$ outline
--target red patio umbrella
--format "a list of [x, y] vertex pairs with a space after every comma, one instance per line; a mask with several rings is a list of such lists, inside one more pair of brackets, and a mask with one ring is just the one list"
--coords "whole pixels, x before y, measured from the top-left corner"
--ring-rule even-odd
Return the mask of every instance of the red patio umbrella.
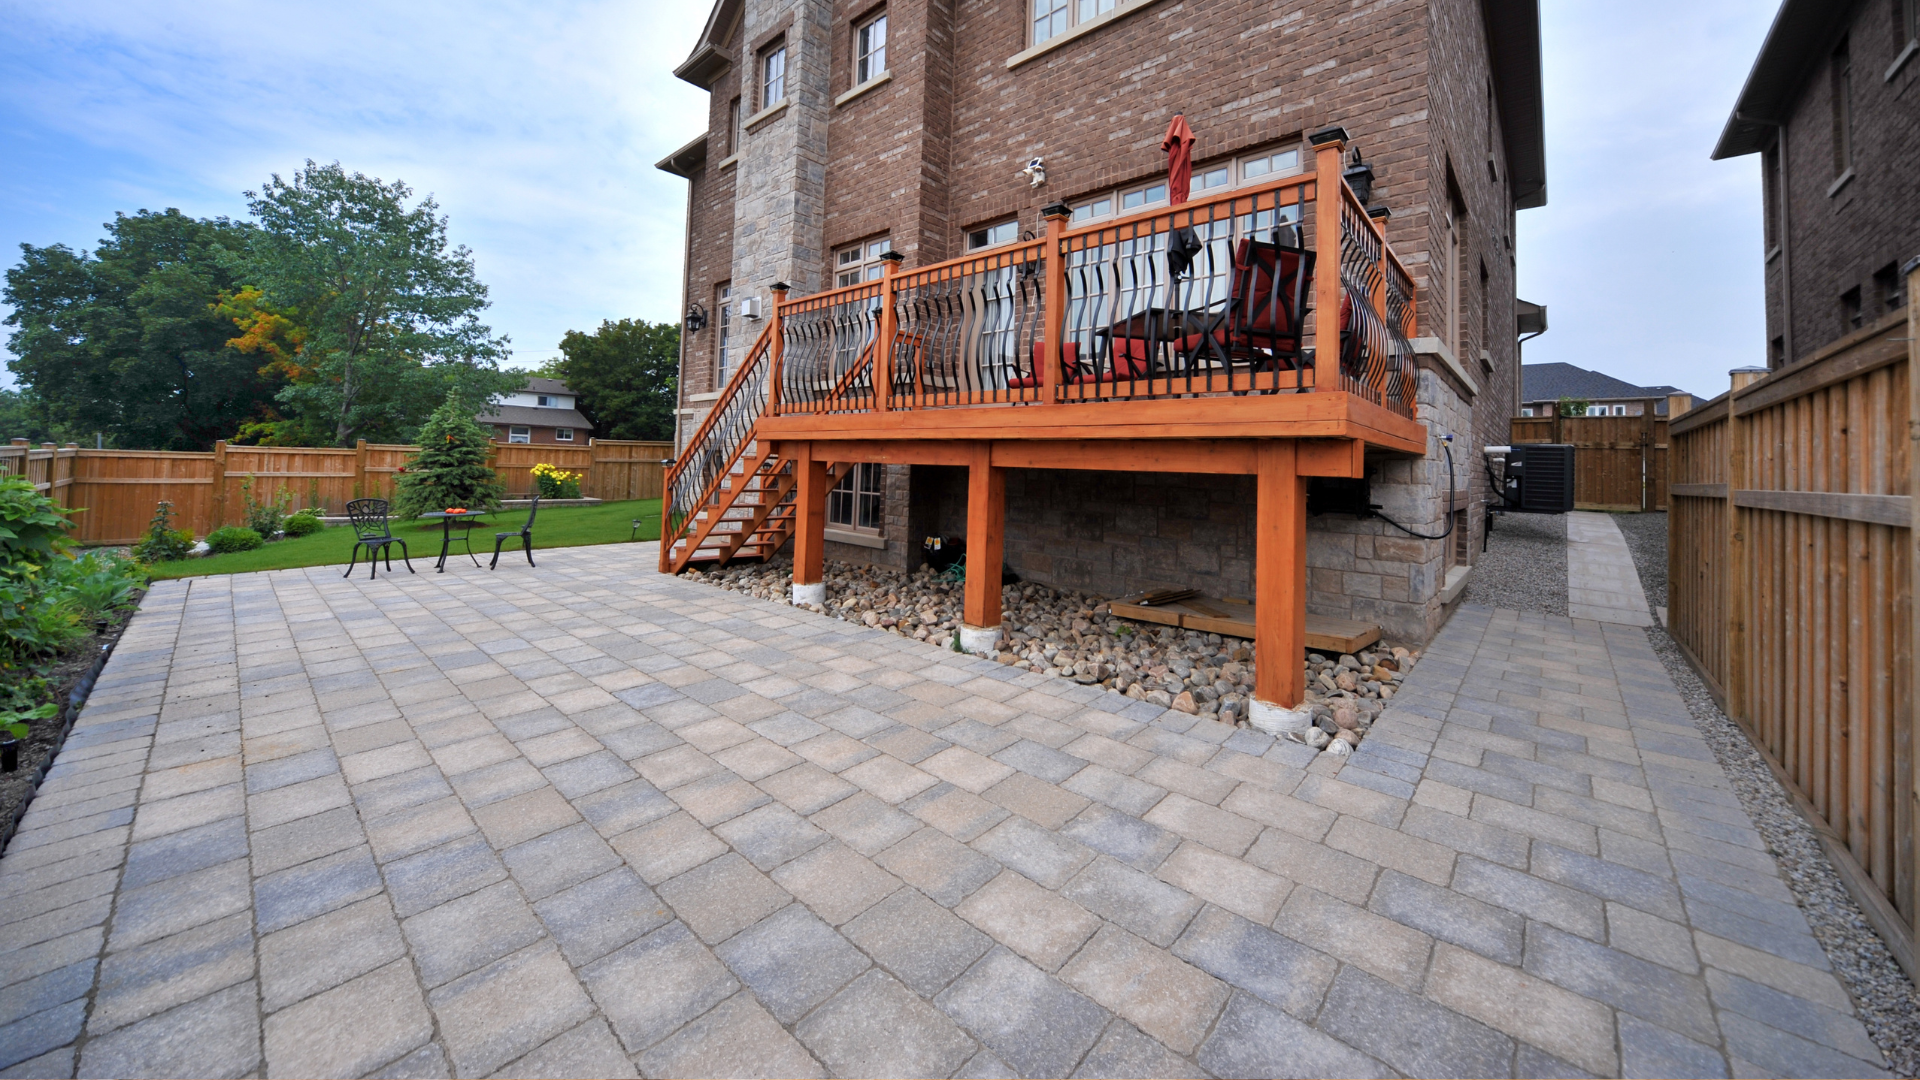
[[1162, 143], [1162, 149], [1168, 153], [1168, 176], [1170, 205], [1179, 205], [1187, 201], [1190, 195], [1192, 166], [1191, 149], [1196, 140], [1183, 115], [1175, 114], [1170, 123]]

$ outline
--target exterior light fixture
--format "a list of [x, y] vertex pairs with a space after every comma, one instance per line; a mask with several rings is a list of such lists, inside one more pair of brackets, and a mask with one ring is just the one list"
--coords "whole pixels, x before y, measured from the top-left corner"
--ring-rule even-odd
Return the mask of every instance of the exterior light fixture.
[[708, 315], [701, 305], [695, 303], [690, 305], [685, 315], [683, 322], [686, 332], [690, 334], [696, 333], [708, 326]]
[[1371, 200], [1374, 178], [1373, 168], [1365, 162], [1356, 146], [1353, 151], [1351, 162], [1342, 174], [1362, 206], [1368, 205]]
[[1020, 170], [1021, 174], [1027, 176], [1031, 186], [1036, 188], [1046, 183], [1046, 174], [1044, 160], [1038, 156], [1028, 162], [1025, 167]]

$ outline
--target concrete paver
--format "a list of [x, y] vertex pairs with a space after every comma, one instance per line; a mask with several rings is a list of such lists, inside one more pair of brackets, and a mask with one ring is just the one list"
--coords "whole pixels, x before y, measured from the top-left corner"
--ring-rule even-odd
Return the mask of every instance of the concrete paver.
[[146, 597], [0, 867], [0, 1072], [9, 1075], [909, 1075], [1874, 1074], [1883, 1063], [1644, 636], [1598, 594], [1613, 586], [1605, 531], [1578, 535], [1575, 610], [1610, 622], [1465, 608], [1446, 626], [1360, 749], [1348, 759], [653, 572], [652, 544], [551, 551], [534, 570], [342, 579], [326, 568], [161, 583]]

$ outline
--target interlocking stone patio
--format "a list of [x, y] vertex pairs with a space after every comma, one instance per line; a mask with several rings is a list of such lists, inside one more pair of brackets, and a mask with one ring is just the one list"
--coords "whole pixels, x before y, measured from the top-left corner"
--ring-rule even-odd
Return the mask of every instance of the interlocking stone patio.
[[544, 551], [540, 566], [340, 580], [337, 567], [161, 583], [146, 599], [0, 867], [0, 1065], [21, 1076], [838, 1075], [933, 1076], [1868, 1075], [1880, 1059], [1640, 629], [1483, 609], [1457, 613], [1359, 753], [1343, 762], [1289, 743], [656, 573], [652, 544]]

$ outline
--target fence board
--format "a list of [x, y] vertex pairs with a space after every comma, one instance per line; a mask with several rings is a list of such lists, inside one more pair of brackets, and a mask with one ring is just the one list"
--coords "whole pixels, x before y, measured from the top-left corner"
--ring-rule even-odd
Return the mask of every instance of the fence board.
[[1837, 867], [1904, 966], [1913, 971], [1916, 912], [1912, 746], [1914, 674], [1914, 507], [1909, 420], [1920, 420], [1913, 378], [1916, 317], [1896, 314], [1782, 371], [1734, 389], [1671, 423], [1669, 630], [1735, 720], [1744, 727], [1816, 827]]

